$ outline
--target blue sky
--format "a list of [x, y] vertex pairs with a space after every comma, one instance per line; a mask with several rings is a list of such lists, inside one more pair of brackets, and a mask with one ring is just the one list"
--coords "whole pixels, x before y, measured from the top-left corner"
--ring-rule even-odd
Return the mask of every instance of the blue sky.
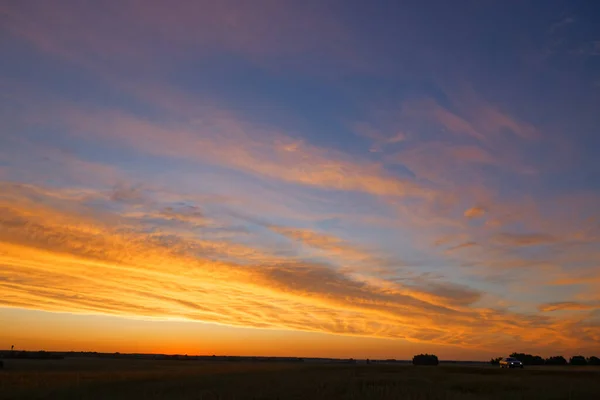
[[[49, 4], [33, 1], [7, 1], [1, 11], [0, 111], [0, 285], [6, 294], [0, 314], [35, 309], [74, 327], [81, 323], [56, 312], [95, 318], [156, 318], [168, 326], [173, 318], [236, 329], [257, 329], [267, 337], [274, 331], [387, 341], [369, 346], [384, 355], [388, 340], [395, 340], [397, 355], [416, 347], [439, 346], [455, 358], [475, 349], [484, 354], [517, 346], [539, 350], [600, 351], [598, 308], [600, 216], [598, 138], [600, 95], [600, 6], [594, 2], [502, 2], [498, 1], [422, 2], [249, 2], [134, 1], [91, 3], [64, 0]], [[298, 347], [287, 352], [314, 354], [316, 347]], [[507, 334], [504, 327], [517, 321], [521, 329]]]

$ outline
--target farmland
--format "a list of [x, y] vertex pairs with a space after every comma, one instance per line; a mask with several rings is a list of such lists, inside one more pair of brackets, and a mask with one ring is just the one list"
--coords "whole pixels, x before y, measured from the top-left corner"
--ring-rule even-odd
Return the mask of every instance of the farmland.
[[221, 362], [77, 358], [68, 358], [61, 360], [4, 360], [5, 368], [0, 371], [0, 399], [32, 399], [53, 398], [76, 399], [201, 399], [205, 400], [268, 399], [507, 399], [595, 399], [600, 391], [600, 370], [596, 367], [533, 367], [522, 370], [504, 370], [490, 366], [442, 365], [435, 367], [417, 367], [409, 365], [288, 363], [278, 362]]

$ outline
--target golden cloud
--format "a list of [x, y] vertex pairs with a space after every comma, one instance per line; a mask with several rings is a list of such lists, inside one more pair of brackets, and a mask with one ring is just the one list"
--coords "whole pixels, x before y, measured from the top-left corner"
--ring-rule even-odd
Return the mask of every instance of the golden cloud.
[[[203, 241], [187, 237], [145, 233], [134, 225], [122, 230], [111, 224], [114, 216], [79, 207], [70, 200], [61, 200], [60, 204], [31, 199], [23, 188], [11, 186], [0, 198], [0, 237], [1, 305], [44, 310], [167, 318], [179, 318], [237, 326], [285, 329], [388, 338], [402, 338], [411, 341], [486, 348], [491, 343], [511, 343], [512, 335], [519, 335], [520, 340], [533, 342], [541, 335], [551, 335], [567, 346], [581, 345], [581, 339], [572, 334], [563, 335], [553, 319], [522, 315], [471, 306], [481, 295], [468, 288], [447, 283], [427, 284], [420, 286], [379, 285], [359, 280], [327, 266], [251, 252], [233, 243]], [[323, 239], [304, 234], [299, 236], [323, 247]], [[245, 265], [231, 261], [232, 256], [246, 259]]]

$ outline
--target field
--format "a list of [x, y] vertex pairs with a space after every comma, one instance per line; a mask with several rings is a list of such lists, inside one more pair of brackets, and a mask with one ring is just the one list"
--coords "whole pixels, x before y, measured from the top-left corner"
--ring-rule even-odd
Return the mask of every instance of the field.
[[416, 367], [408, 365], [341, 364], [222, 362], [135, 360], [114, 359], [69, 358], [62, 360], [4, 360], [5, 368], [0, 371], [0, 399], [181, 399], [225, 400], [246, 399], [445, 399], [600, 399], [600, 369], [593, 367], [534, 367], [521, 370], [505, 370], [488, 366], [460, 366]]

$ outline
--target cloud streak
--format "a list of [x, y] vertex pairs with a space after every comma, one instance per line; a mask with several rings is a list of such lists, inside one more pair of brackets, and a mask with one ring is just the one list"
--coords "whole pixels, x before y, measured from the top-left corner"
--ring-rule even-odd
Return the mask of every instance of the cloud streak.
[[557, 302], [551, 303], [543, 304], [539, 306], [539, 310], [543, 312], [562, 311], [582, 311], [595, 309], [600, 308], [600, 304], [592, 304], [577, 302]]
[[495, 241], [500, 244], [504, 245], [519, 246], [532, 246], [547, 245], [551, 244], [556, 243], [558, 239], [552, 235], [540, 233], [518, 233], [520, 234], [512, 233], [500, 233], [495, 236]]

